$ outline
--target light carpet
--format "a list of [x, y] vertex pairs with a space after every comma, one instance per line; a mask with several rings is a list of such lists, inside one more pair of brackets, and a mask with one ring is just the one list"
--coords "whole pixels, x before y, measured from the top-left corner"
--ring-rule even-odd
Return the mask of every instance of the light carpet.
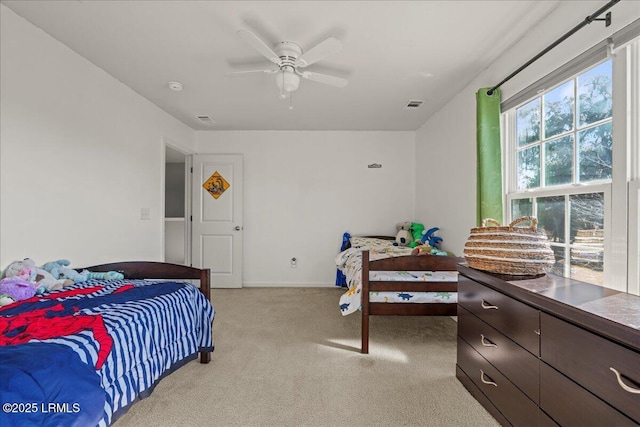
[[160, 381], [151, 396], [138, 402], [115, 423], [115, 427], [200, 426], [492, 426], [499, 425], [455, 378], [456, 344], [456, 323], [451, 317], [427, 317], [373, 316], [370, 322], [370, 355], [360, 355], [360, 316], [358, 312], [343, 318], [338, 309], [339, 297], [343, 291], [338, 288], [243, 288], [245, 289], [212, 289], [212, 299], [216, 312], [213, 328], [215, 347], [211, 362], [205, 366], [194, 360]]

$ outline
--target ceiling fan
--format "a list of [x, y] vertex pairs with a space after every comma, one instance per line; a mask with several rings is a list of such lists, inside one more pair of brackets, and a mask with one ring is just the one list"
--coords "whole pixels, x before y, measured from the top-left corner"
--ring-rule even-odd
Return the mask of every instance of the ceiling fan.
[[255, 73], [261, 73], [276, 74], [276, 84], [280, 91], [280, 97], [285, 99], [298, 89], [300, 81], [300, 77], [313, 81], [337, 87], [344, 87], [348, 83], [346, 79], [304, 70], [308, 66], [340, 51], [343, 46], [340, 41], [332, 37], [328, 38], [304, 53], [300, 46], [292, 42], [280, 42], [271, 48], [251, 31], [241, 30], [236, 33], [242, 39], [279, 68], [275, 69], [253, 70], [232, 72], [228, 74], [234, 76]]

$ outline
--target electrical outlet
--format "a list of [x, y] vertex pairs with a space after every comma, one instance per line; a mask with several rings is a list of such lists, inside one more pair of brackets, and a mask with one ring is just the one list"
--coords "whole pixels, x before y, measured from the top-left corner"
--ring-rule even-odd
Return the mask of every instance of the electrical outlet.
[[291, 257], [291, 268], [296, 268], [297, 266], [297, 260], [294, 256], [292, 259]]

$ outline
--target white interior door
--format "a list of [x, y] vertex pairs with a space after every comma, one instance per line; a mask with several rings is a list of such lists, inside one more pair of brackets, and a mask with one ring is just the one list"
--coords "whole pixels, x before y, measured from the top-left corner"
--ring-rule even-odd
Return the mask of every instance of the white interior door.
[[235, 288], [242, 288], [242, 267], [243, 173], [243, 155], [214, 155], [197, 155], [193, 156], [192, 215], [192, 266], [200, 268], [207, 268], [211, 269], [212, 287]]

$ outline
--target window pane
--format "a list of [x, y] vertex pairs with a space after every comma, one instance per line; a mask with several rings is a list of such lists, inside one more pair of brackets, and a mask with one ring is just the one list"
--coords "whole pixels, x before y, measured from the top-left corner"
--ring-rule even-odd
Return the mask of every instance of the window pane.
[[[604, 193], [592, 193], [572, 195], [569, 197], [571, 209], [571, 226], [570, 235], [571, 241], [577, 245], [585, 242], [594, 243], [597, 236], [598, 241], [602, 243], [604, 222]], [[582, 235], [589, 238], [585, 239], [578, 238]]]
[[544, 229], [550, 242], [564, 243], [566, 239], [565, 236], [565, 196], [555, 196], [551, 197], [537, 198], [538, 228]]
[[579, 181], [583, 182], [606, 179], [611, 179], [612, 173], [612, 129], [611, 122], [606, 123], [583, 131], [578, 132], [578, 151], [577, 155], [579, 167]]
[[571, 277], [591, 283], [602, 284], [602, 280], [604, 245], [604, 193], [590, 193], [570, 196], [571, 224], [570, 236], [572, 244], [571, 255]]
[[573, 135], [568, 135], [563, 137], [549, 141], [545, 145], [545, 185], [549, 186], [552, 185], [567, 184], [572, 182]]
[[517, 177], [517, 185], [518, 189], [524, 189], [538, 187], [540, 186], [540, 146], [534, 146], [527, 149], [522, 150], [518, 152]]
[[533, 199], [517, 199], [512, 201], [512, 218], [515, 219], [524, 216], [533, 216]]
[[574, 93], [574, 81], [571, 80], [544, 95], [544, 113], [545, 139], [573, 129]]
[[[604, 283], [603, 265], [601, 261], [599, 262], [592, 260], [596, 257], [602, 259], [603, 249], [597, 254], [594, 252], [585, 252], [583, 249], [575, 248], [571, 250], [571, 272], [570, 277], [574, 279], [598, 285], [603, 285]], [[584, 257], [588, 255], [588, 259]]]
[[540, 140], [540, 98], [537, 98], [516, 110], [516, 122], [517, 146], [520, 147], [530, 143], [535, 142]]
[[577, 107], [580, 127], [608, 118], [612, 116], [612, 62], [609, 60], [577, 77], [578, 85], [577, 91], [578, 101]]
[[552, 246], [552, 249], [554, 253], [555, 262], [550, 271], [555, 274], [560, 276], [564, 276], [565, 256], [565, 251], [564, 247]]

